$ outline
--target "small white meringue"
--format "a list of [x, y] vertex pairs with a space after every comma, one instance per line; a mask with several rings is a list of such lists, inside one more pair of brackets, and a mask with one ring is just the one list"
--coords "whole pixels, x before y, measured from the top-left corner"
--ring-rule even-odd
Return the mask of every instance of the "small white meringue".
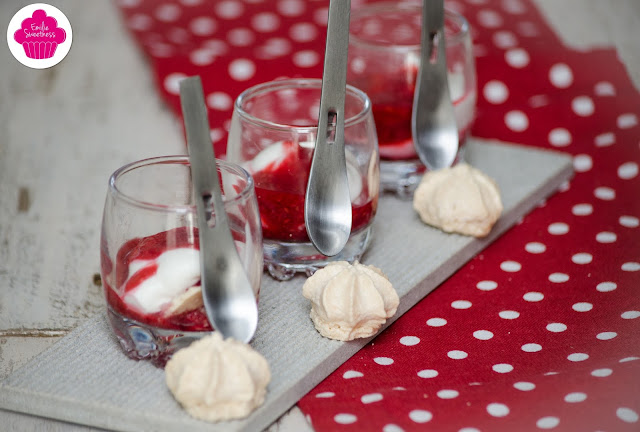
[[381, 270], [373, 266], [364, 265], [356, 262], [352, 265], [345, 261], [340, 261], [331, 263], [319, 270], [303, 284], [303, 296], [311, 301], [311, 309], [310, 316], [316, 328], [322, 336], [333, 339], [345, 341], [372, 336], [377, 333], [386, 320], [394, 315], [399, 303], [399, 298], [391, 283]]

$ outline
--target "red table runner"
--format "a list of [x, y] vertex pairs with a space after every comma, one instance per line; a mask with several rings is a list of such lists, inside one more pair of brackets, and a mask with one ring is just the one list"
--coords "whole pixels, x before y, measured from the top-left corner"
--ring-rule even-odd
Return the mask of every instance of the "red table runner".
[[[575, 178], [418, 304], [298, 402], [315, 430], [374, 430], [388, 432], [417, 430], [490, 431], [567, 430], [640, 431], [640, 175], [640, 97], [613, 49], [578, 52], [565, 47], [530, 0], [447, 0], [447, 6], [465, 14], [473, 29], [478, 76], [478, 114], [472, 135], [564, 151], [574, 155]], [[328, 0], [179, 0], [163, 1], [119, 0], [123, 18], [152, 64], [159, 92], [179, 116], [178, 80], [186, 75], [202, 75], [209, 110], [212, 140], [219, 155], [224, 152], [234, 97], [249, 86], [281, 77], [321, 77]]]

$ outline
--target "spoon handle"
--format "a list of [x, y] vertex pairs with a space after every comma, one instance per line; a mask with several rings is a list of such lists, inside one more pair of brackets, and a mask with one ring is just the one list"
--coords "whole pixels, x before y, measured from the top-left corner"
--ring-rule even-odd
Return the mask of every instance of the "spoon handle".
[[423, 162], [430, 170], [434, 170], [451, 166], [456, 157], [458, 148], [458, 137], [455, 116], [449, 90], [446, 59], [444, 20], [444, 0], [423, 0], [420, 65], [413, 102], [412, 129], [413, 137], [417, 152]]
[[208, 317], [213, 327], [225, 337], [232, 337], [243, 342], [249, 342], [256, 329], [257, 323], [257, 308], [251, 285], [239, 256], [232, 236], [222, 198], [222, 194], [213, 147], [211, 143], [207, 112], [200, 77], [188, 77], [180, 82], [180, 95], [187, 140], [197, 212], [200, 244], [201, 278], [201, 286], [204, 305]]
[[[227, 233], [231, 237], [228, 227], [227, 217], [222, 200], [220, 182], [217, 174], [214, 149], [210, 142], [208, 121], [206, 107], [201, 88], [201, 82], [199, 77], [189, 77], [180, 82], [181, 101], [182, 107], [192, 172], [192, 179], [196, 196], [196, 204], [199, 217], [204, 216], [209, 229]], [[213, 205], [215, 224], [211, 225], [212, 213], [205, 211]], [[210, 145], [197, 144], [205, 142]]]
[[344, 137], [344, 107], [345, 101], [350, 10], [350, 0], [330, 0], [320, 106], [317, 135], [305, 200], [305, 223], [309, 237], [318, 250], [325, 255], [330, 256], [336, 255], [342, 250], [348, 239], [352, 225], [351, 203], [347, 178]]

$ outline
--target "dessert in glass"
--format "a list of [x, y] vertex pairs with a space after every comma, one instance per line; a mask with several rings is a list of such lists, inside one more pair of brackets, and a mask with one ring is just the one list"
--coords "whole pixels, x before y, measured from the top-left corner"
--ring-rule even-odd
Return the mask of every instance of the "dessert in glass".
[[327, 257], [318, 252], [307, 235], [304, 217], [305, 194], [316, 137], [321, 88], [321, 79], [283, 79], [257, 85], [242, 92], [235, 102], [227, 148], [227, 159], [242, 166], [254, 177], [263, 233], [265, 265], [272, 277], [281, 280], [291, 279], [297, 271], [309, 274], [333, 260], [353, 261], [360, 258], [370, 243], [372, 232], [372, 223], [377, 209], [379, 186], [379, 160], [377, 138], [369, 99], [365, 93], [351, 86], [347, 86], [345, 101], [345, 149], [348, 179], [352, 208], [352, 225], [350, 237], [344, 249], [337, 256]]
[[[200, 259], [197, 214], [192, 188], [190, 163], [187, 156], [168, 156], [143, 160], [126, 165], [114, 172], [109, 180], [103, 215], [101, 235], [101, 271], [109, 321], [115, 335], [126, 354], [133, 359], [146, 359], [162, 367], [174, 352], [213, 331], [203, 306], [200, 283]], [[261, 229], [253, 181], [249, 174], [239, 166], [223, 161], [216, 161], [223, 194], [223, 201], [236, 247], [257, 299], [263, 270], [262, 241]]]
[[[420, 47], [422, 7], [420, 3], [390, 3], [372, 3], [354, 9], [351, 14], [349, 49], [348, 83], [364, 91], [370, 97], [378, 135], [381, 164], [380, 182], [383, 189], [395, 192], [402, 197], [410, 197], [426, 169], [417, 156], [412, 139], [411, 122], [415, 84], [420, 63]], [[445, 37], [449, 87], [459, 134], [459, 150], [457, 161], [462, 160], [464, 144], [474, 119], [477, 95], [476, 76], [469, 25], [464, 17], [453, 11], [445, 10]]]

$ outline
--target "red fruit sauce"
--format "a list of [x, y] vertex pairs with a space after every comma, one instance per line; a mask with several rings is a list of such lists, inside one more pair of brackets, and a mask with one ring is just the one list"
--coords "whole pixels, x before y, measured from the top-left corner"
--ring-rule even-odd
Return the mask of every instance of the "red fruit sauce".
[[[148, 237], [131, 239], [124, 244], [117, 253], [115, 266], [116, 288], [110, 286], [107, 278], [103, 277], [106, 300], [109, 306], [117, 313], [123, 316], [154, 327], [183, 331], [211, 331], [212, 329], [203, 307], [171, 316], [165, 316], [163, 311], [151, 314], [145, 314], [131, 307], [123, 301], [124, 294], [155, 274], [157, 266], [153, 265], [144, 268], [137, 272], [129, 279], [129, 264], [137, 259], [146, 260], [157, 259], [163, 252], [178, 248], [190, 248], [199, 249], [198, 229], [193, 228], [181, 227], [158, 233]], [[107, 251], [103, 250], [101, 255], [103, 276], [109, 274], [114, 264], [109, 260]]]
[[[305, 196], [312, 156], [312, 149], [302, 147], [290, 142], [285, 142], [284, 146], [287, 151], [284, 160], [273, 161], [263, 169], [253, 174], [264, 239], [292, 242], [309, 242], [304, 220], [304, 208]], [[377, 196], [361, 204], [352, 204], [352, 232], [356, 232], [367, 226], [375, 214], [377, 206]], [[368, 190], [367, 179], [363, 178], [363, 193]]]
[[[416, 66], [405, 68], [405, 76], [402, 80], [392, 81], [376, 79], [376, 77], [366, 77], [370, 82], [352, 82], [356, 87], [369, 88], [368, 92], [372, 102], [372, 111], [377, 131], [381, 160], [404, 160], [417, 158], [413, 143], [411, 128], [413, 101], [418, 70]], [[463, 140], [467, 133], [468, 127], [459, 131], [459, 137]], [[455, 106], [462, 101], [465, 97], [453, 102]]]

